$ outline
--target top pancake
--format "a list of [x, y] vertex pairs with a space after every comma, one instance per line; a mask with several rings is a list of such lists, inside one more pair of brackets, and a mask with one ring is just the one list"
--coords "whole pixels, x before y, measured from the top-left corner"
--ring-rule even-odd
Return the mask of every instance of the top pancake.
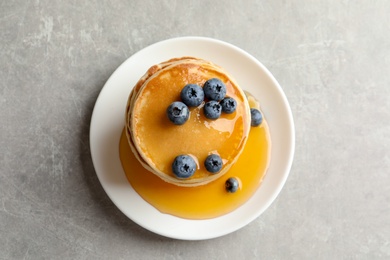
[[[250, 114], [249, 105], [244, 93], [229, 75], [219, 67], [207, 61], [189, 57], [184, 57], [167, 61], [150, 68], [133, 89], [128, 100], [126, 121], [127, 135], [132, 151], [143, 166], [167, 182], [181, 186], [195, 186], [205, 184], [223, 175], [234, 163], [242, 152], [248, 136], [250, 127]], [[212, 78], [217, 78], [225, 83], [227, 90], [227, 97], [233, 97], [237, 102], [237, 110], [232, 114], [222, 114], [220, 118], [213, 120], [207, 119], [203, 113], [204, 102], [196, 108], [190, 108], [190, 118], [184, 125], [175, 125], [166, 117], [166, 109], [173, 101], [180, 101], [180, 93], [185, 84], [197, 84], [202, 87], [204, 82]], [[187, 154], [195, 158], [198, 167], [193, 176], [187, 179], [177, 179], [172, 171], [172, 163], [175, 157], [182, 154]], [[223, 166], [220, 172], [213, 174], [207, 171], [204, 166], [204, 162], [207, 156], [212, 153], [220, 155], [223, 161]]]

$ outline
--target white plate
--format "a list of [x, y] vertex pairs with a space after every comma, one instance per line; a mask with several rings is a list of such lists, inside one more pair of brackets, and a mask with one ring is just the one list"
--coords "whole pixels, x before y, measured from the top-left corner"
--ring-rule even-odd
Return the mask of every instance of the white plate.
[[[209, 239], [224, 235], [237, 230], [251, 222], [267, 209], [277, 196], [285, 183], [292, 163], [295, 143], [295, 135], [292, 114], [287, 100], [281, 88], [270, 72], [256, 59], [244, 51], [230, 44], [209, 38], [195, 37], [183, 37], [163, 41], [152, 45], [138, 52], [125, 61], [113, 74], [108, 80], [101, 92], [95, 105], [91, 121], [90, 134], [90, 144], [93, 163], [98, 177], [106, 193], [117, 207], [132, 220], [141, 226], [151, 231], [164, 236], [178, 239], [193, 240]], [[192, 56], [209, 60], [225, 68], [237, 81], [239, 85], [253, 94], [260, 102], [261, 106], [269, 125], [272, 142], [271, 162], [267, 175], [261, 186], [248, 202], [229, 214], [217, 218], [206, 220], [188, 220], [161, 213], [142, 199], [133, 189], [127, 180], [123, 171], [119, 157], [119, 141], [124, 124], [126, 102], [131, 89], [150, 66], [172, 58], [183, 56]]]

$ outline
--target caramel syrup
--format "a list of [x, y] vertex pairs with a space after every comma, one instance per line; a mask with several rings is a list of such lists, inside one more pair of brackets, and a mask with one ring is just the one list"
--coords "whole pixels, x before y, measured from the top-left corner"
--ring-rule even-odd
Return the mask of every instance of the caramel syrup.
[[[265, 175], [269, 164], [270, 156], [271, 143], [267, 121], [263, 120], [262, 124], [257, 127], [251, 127], [247, 143], [241, 155], [237, 161], [225, 175], [214, 181], [205, 185], [194, 187], [181, 187], [166, 182], [144, 168], [135, 157], [131, 151], [124, 130], [122, 133], [119, 147], [122, 166], [129, 182], [133, 188], [142, 198], [161, 212], [182, 218], [191, 219], [206, 219], [218, 217], [228, 213], [234, 210], [246, 202], [255, 192], [260, 185]], [[234, 177], [238, 179], [240, 184], [239, 190], [234, 193], [227, 192], [225, 188], [225, 182], [229, 177]], [[248, 96], [248, 99], [251, 107], [257, 107], [256, 102]]]

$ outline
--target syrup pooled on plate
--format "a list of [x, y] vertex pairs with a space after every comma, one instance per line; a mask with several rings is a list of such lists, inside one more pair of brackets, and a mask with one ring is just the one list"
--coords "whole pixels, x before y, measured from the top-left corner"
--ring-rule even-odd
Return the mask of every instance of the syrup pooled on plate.
[[[234, 165], [221, 177], [207, 184], [194, 187], [183, 187], [168, 183], [144, 168], [136, 158], [131, 150], [124, 130], [122, 134], [119, 147], [120, 151], [120, 157], [124, 171], [129, 182], [135, 191], [146, 201], [162, 213], [173, 215], [181, 218], [192, 219], [206, 219], [218, 217], [228, 213], [243, 205], [253, 195], [260, 185], [266, 173], [270, 158], [271, 143], [268, 126], [265, 119], [261, 125], [250, 129], [249, 136], [243, 151]], [[231, 176], [239, 180], [239, 189], [234, 193], [226, 192], [225, 183]], [[252, 108], [259, 108], [257, 101], [247, 92], [249, 106]]]

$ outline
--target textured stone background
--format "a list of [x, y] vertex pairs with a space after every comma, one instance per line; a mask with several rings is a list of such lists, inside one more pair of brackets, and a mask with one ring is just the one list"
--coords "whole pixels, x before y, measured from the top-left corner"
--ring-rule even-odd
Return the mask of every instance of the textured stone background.
[[[390, 259], [390, 2], [386, 0], [370, 1], [267, 1], [130, 1], [21, 0], [0, 1], [0, 259], [231, 259]], [[125, 60], [140, 49], [160, 40], [187, 35], [207, 36], [226, 41], [243, 48], [264, 63], [279, 81], [289, 99], [296, 125], [296, 153], [290, 176], [279, 197], [263, 215], [241, 230], [217, 239], [194, 242], [172, 240], [148, 232], [125, 217], [107, 197], [96, 177], [90, 157], [88, 137], [90, 118], [97, 95], [112, 72]]]

